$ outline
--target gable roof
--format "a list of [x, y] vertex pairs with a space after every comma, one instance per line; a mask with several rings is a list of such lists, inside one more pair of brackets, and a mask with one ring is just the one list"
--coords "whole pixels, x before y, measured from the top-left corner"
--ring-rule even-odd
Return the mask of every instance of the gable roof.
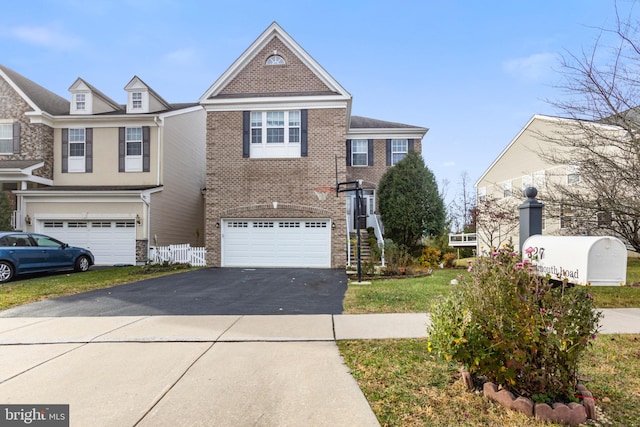
[[147, 89], [148, 93], [164, 106], [166, 109], [170, 108], [170, 104], [163, 98], [154, 90], [140, 78], [136, 74], [131, 80], [124, 88], [126, 90], [132, 89], [137, 82], [142, 85]]
[[350, 129], [366, 128], [371, 129], [376, 129], [383, 128], [387, 129], [400, 128], [416, 128], [416, 126], [405, 124], [393, 122], [386, 121], [370, 118], [358, 116], [351, 116]]
[[35, 111], [42, 111], [53, 115], [68, 114], [70, 105], [69, 101], [43, 87], [5, 66], [0, 65], [0, 76], [4, 77], [7, 81], [25, 100]]
[[[351, 95], [317, 62], [290, 36], [274, 21], [243, 53], [214, 83], [200, 98], [200, 103], [206, 104], [211, 102], [244, 68], [275, 36], [290, 50], [297, 56], [300, 61], [320, 79], [329, 90], [328, 94], [347, 100], [351, 100]], [[288, 93], [278, 95], [292, 96], [309, 94]]]
[[69, 88], [70, 91], [72, 91], [81, 84], [84, 84], [93, 94], [95, 96], [99, 98], [115, 110], [121, 109], [123, 107], [96, 88], [83, 79], [78, 77], [74, 82]]

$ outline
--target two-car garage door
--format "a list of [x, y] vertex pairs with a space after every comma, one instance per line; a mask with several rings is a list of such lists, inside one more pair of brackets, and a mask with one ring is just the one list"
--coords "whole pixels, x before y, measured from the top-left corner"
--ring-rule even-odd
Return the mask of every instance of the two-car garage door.
[[38, 232], [55, 238], [70, 245], [89, 249], [94, 255], [96, 265], [136, 264], [136, 225], [134, 220], [46, 220], [39, 222]]
[[222, 221], [222, 266], [227, 267], [298, 267], [331, 268], [331, 222], [327, 219], [227, 219]]

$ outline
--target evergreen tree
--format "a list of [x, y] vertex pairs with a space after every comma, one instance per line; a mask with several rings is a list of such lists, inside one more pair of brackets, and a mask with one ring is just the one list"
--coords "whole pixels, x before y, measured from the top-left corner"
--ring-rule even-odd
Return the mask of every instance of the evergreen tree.
[[378, 189], [379, 205], [381, 217], [385, 231], [385, 237], [412, 250], [418, 247], [423, 236], [437, 236], [444, 230], [446, 213], [444, 203], [439, 193], [435, 177], [430, 169], [426, 167], [422, 158], [419, 154], [412, 152], [385, 173], [381, 179]]
[[11, 223], [11, 218], [12, 212], [9, 197], [4, 191], [0, 191], [0, 231], [9, 231], [13, 230]]

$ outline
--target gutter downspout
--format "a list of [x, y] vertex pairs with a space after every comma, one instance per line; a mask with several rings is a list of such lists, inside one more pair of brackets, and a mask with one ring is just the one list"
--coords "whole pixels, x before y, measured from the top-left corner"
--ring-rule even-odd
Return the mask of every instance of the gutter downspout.
[[[164, 118], [159, 116], [154, 116], [154, 122], [158, 128], [157, 137], [157, 172], [156, 185], [161, 185], [161, 158], [162, 154], [161, 149], [161, 140], [162, 142], [161, 134], [163, 130], [164, 124]], [[158, 123], [158, 119], [160, 119], [160, 123]]]

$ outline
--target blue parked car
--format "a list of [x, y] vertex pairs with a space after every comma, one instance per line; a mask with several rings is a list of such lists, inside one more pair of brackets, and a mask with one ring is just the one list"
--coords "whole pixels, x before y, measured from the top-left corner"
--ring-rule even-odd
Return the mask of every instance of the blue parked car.
[[34, 233], [18, 232], [0, 232], [0, 284], [10, 281], [15, 275], [29, 273], [54, 271], [71, 269], [81, 272], [87, 271], [94, 263], [94, 255], [88, 250], [71, 246], [49, 236]]

